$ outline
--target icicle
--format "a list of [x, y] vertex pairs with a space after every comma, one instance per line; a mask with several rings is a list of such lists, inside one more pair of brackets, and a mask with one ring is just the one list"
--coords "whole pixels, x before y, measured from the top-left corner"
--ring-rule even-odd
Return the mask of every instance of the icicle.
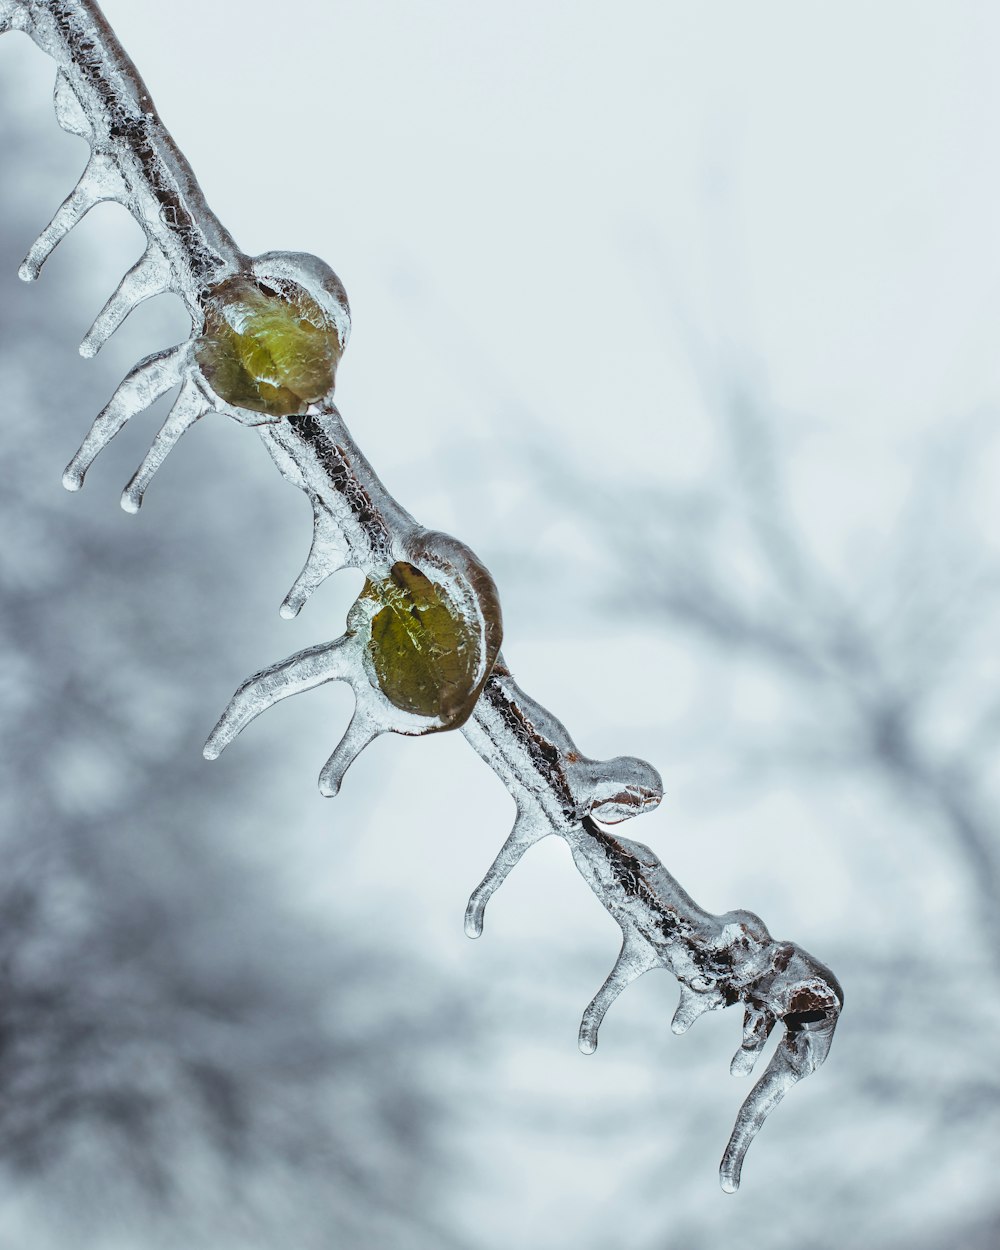
[[93, 136], [93, 127], [81, 102], [64, 71], [60, 69], [57, 73], [54, 91], [54, 106], [57, 122], [66, 132], [91, 141]]
[[478, 938], [482, 933], [485, 907], [493, 894], [531, 846], [553, 832], [553, 828], [540, 811], [531, 810], [525, 805], [519, 808], [513, 829], [483, 880], [471, 895], [465, 914], [465, 933], [471, 938]]
[[210, 736], [203, 750], [206, 760], [215, 760], [252, 720], [273, 705], [290, 696], [310, 690], [331, 681], [346, 679], [350, 665], [349, 644], [352, 636], [346, 634], [336, 641], [308, 648], [250, 677], [240, 685]]
[[625, 940], [611, 972], [583, 1014], [580, 1027], [578, 1042], [580, 1050], [586, 1054], [592, 1054], [597, 1049], [599, 1028], [608, 1009], [626, 987], [645, 973], [658, 966], [658, 961], [647, 948], [638, 947]]
[[[733, 1193], [739, 1189], [742, 1164], [749, 1147], [767, 1118], [787, 1093], [796, 1083], [816, 1070], [825, 1060], [829, 1052], [843, 1002], [843, 994], [835, 980], [825, 985], [814, 975], [784, 988], [790, 1010], [784, 1015], [785, 1033], [767, 1068], [742, 1105], [720, 1166], [720, 1181], [724, 1192]], [[801, 965], [821, 968], [806, 953], [799, 950], [795, 955]]]
[[307, 691], [333, 680], [346, 680], [354, 687], [358, 702], [346, 732], [320, 774], [319, 785], [323, 796], [332, 797], [337, 794], [346, 771], [368, 744], [392, 727], [374, 712], [367, 695], [370, 688], [361, 669], [356, 635], [349, 632], [334, 642], [307, 649], [255, 675], [241, 685], [210, 735], [203, 752], [207, 760], [217, 759], [222, 752], [251, 721], [274, 704], [290, 696]]
[[73, 492], [81, 488], [86, 474], [93, 462], [132, 417], [145, 410], [180, 381], [190, 354], [190, 344], [185, 344], [148, 356], [133, 368], [120, 385], [105, 408], [95, 420], [82, 445], [63, 473], [63, 486]]
[[696, 991], [682, 981], [680, 989], [680, 999], [671, 1023], [671, 1028], [675, 1035], [683, 1035], [699, 1017], [711, 1010], [715, 1005], [713, 998], [708, 996], [704, 993]]
[[123, 184], [111, 157], [101, 153], [94, 153], [77, 185], [60, 207], [51, 221], [32, 246], [18, 272], [20, 278], [27, 282], [36, 280], [44, 264], [59, 243], [97, 204], [110, 200], [121, 200], [123, 193]]
[[733, 1057], [730, 1067], [731, 1074], [735, 1076], [745, 1076], [751, 1073], [762, 1050], [775, 1024], [775, 1016], [749, 1004], [745, 1011], [742, 1045]]
[[120, 506], [127, 512], [134, 514], [139, 511], [148, 485], [170, 451], [188, 429], [211, 410], [209, 403], [197, 381], [186, 379], [183, 384], [179, 394], [165, 422], [155, 437], [148, 453], [123, 493]]
[[346, 555], [340, 529], [330, 514], [318, 501], [313, 500], [314, 522], [312, 545], [304, 567], [280, 607], [279, 612], [283, 619], [294, 619], [311, 596], [328, 577], [345, 567]]
[[338, 794], [346, 772], [367, 746], [386, 730], [367, 713], [360, 700], [343, 738], [321, 771], [319, 778], [320, 793], [325, 797], [334, 797]]
[[117, 288], [95, 320], [79, 348], [82, 357], [93, 358], [141, 302], [170, 290], [170, 269], [160, 249], [151, 243], [138, 261], [126, 274]]
[[723, 1191], [734, 1194], [739, 1188], [742, 1165], [749, 1147], [767, 1118], [791, 1088], [811, 1070], [799, 1071], [789, 1056], [784, 1041], [763, 1075], [742, 1105], [720, 1166], [720, 1180]]

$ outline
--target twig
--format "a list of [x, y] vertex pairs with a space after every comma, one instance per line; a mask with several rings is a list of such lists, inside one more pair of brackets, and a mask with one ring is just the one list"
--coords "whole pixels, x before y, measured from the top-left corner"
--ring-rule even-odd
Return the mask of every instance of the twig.
[[314, 541], [305, 568], [282, 604], [282, 615], [294, 616], [324, 579], [343, 566], [361, 569], [369, 578], [341, 638], [298, 653], [243, 683], [208, 741], [205, 756], [215, 758], [255, 716], [281, 699], [332, 680], [346, 680], [355, 692], [357, 709], [320, 778], [323, 794], [335, 795], [350, 764], [375, 737], [386, 732], [414, 735], [459, 728], [516, 798], [517, 818], [512, 833], [469, 903], [467, 931], [479, 935], [486, 901], [530, 845], [553, 832], [567, 840], [578, 869], [623, 930], [623, 949], [609, 977], [583, 1016], [580, 1047], [593, 1052], [602, 1016], [621, 989], [648, 969], [666, 967], [682, 984], [673, 1028], [681, 1033], [706, 1011], [740, 1002], [745, 1008], [743, 1041], [732, 1070], [748, 1074], [777, 1021], [785, 1030], [769, 1066], [744, 1103], [722, 1162], [722, 1185], [735, 1191], [745, 1151], [767, 1115], [793, 1084], [824, 1062], [844, 998], [831, 972], [794, 944], [773, 942], [759, 918], [742, 910], [715, 917], [697, 907], [647, 847], [612, 836], [596, 822], [617, 823], [656, 806], [663, 792], [658, 773], [644, 761], [628, 757], [598, 763], [580, 755], [562, 725], [516, 686], [499, 652], [502, 630], [497, 588], [472, 552], [449, 536], [424, 530], [391, 498], [349, 434], [332, 401], [336, 369], [351, 327], [346, 295], [334, 272], [313, 257], [282, 252], [247, 258], [208, 208], [190, 168], [161, 123], [148, 92], [93, 0], [0, 0], [0, 30], [21, 29], [57, 61], [56, 115], [63, 128], [88, 140], [93, 153], [80, 182], [28, 253], [20, 276], [33, 281], [58, 242], [97, 203], [111, 199], [125, 205], [147, 235], [148, 248], [99, 317], [80, 350], [93, 356], [139, 302], [168, 289], [182, 296], [192, 320], [188, 341], [137, 364], [97, 420], [63, 478], [68, 489], [79, 489], [91, 462], [131, 418], [175, 386], [181, 387], [173, 409], [121, 500], [127, 511], [137, 511], [152, 477], [182, 433], [212, 411], [256, 427], [281, 473], [309, 497], [314, 511]]

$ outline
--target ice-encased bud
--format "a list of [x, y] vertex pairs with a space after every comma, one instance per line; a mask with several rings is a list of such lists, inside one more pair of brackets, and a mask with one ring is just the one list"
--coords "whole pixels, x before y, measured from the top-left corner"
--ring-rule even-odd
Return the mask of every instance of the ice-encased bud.
[[442, 729], [460, 726], [470, 715], [482, 687], [478, 620], [467, 618], [454, 604], [443, 587], [410, 563], [396, 562], [385, 580], [367, 582], [361, 596], [373, 599], [380, 605], [371, 622], [369, 655], [381, 691], [395, 707], [410, 713], [442, 721]]
[[645, 761], [632, 757], [619, 757], [606, 761], [582, 761], [574, 767], [587, 794], [588, 811], [604, 824], [618, 824], [657, 807], [663, 798], [663, 784], [658, 771]]
[[302, 286], [289, 281], [274, 285], [241, 274], [215, 287], [204, 301], [205, 329], [195, 348], [197, 362], [207, 383], [222, 400], [234, 407], [278, 417], [300, 414], [333, 391], [337, 364], [342, 353], [341, 339], [334, 321]]

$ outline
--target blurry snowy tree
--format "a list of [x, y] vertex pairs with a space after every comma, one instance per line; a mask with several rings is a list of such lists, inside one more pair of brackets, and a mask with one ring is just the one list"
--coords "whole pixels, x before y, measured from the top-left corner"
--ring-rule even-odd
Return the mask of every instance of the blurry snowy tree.
[[[283, 891], [277, 815], [256, 803], [245, 783], [257, 765], [252, 749], [223, 786], [191, 748], [206, 732], [196, 694], [207, 675], [206, 637], [215, 636], [243, 554], [246, 475], [221, 472], [206, 446], [190, 463], [183, 487], [198, 504], [177, 507], [170, 527], [128, 525], [105, 499], [82, 509], [60, 488], [57, 470], [73, 437], [66, 414], [97, 407], [108, 379], [52, 366], [54, 335], [68, 361], [79, 318], [68, 310], [98, 295], [76, 256], [34, 301], [14, 302], [12, 276], [30, 233], [31, 200], [56, 200], [67, 170], [50, 171], [51, 114], [43, 94], [28, 114], [18, 108], [16, 55], [9, 55], [0, 92], [0, 136], [5, 174], [0, 183], [0, 375], [6, 418], [1, 428], [0, 803], [4, 871], [0, 888], [0, 1241], [5, 1245], [107, 1247], [443, 1247], [457, 1244], [440, 1215], [442, 1080], [428, 1071], [425, 1042], [447, 1029], [454, 1061], [457, 1015], [414, 961], [344, 931]], [[271, 518], [275, 543], [291, 545], [278, 518]], [[209, 552], [198, 562], [178, 557], [191, 546]], [[239, 623], [226, 618], [225, 636], [239, 638]], [[112, 354], [110, 372], [126, 363]]]

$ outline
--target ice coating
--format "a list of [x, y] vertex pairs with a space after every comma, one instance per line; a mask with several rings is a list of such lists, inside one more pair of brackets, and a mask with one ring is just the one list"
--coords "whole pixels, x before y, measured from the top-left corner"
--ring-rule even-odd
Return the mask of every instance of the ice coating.
[[831, 971], [794, 943], [775, 941], [758, 915], [740, 909], [717, 916], [702, 910], [687, 894], [646, 846], [612, 836], [588, 818], [571, 846], [577, 867], [621, 927], [624, 942], [614, 969], [583, 1016], [579, 1046], [589, 1052], [596, 1048], [598, 1028], [609, 1005], [632, 980], [655, 967], [666, 967], [680, 982], [680, 999], [672, 1021], [673, 1032], [683, 1034], [706, 1012], [740, 1003], [744, 1008], [743, 1040], [731, 1064], [732, 1075], [749, 1075], [776, 1023], [785, 1028], [767, 1069], [743, 1103], [719, 1170], [723, 1189], [730, 1193], [738, 1190], [744, 1155], [766, 1118], [789, 1089], [825, 1061], [843, 1003], [843, 991]]
[[[746, 1151], [768, 1115], [792, 1085], [819, 1067], [826, 1058], [843, 1003], [843, 992], [833, 973], [795, 944], [773, 940], [760, 917], [743, 909], [717, 916], [700, 909], [647, 846], [612, 835], [596, 822], [606, 819], [607, 793], [633, 795], [633, 816], [657, 806], [663, 793], [658, 773], [647, 763], [626, 756], [602, 763], [582, 758], [562, 724], [527, 696], [500, 664], [493, 672], [464, 735], [507, 785], [518, 806], [514, 829], [466, 909], [466, 931], [472, 938], [481, 935], [488, 900], [531, 845], [553, 832], [567, 840], [577, 868], [622, 930], [622, 946], [611, 972], [583, 1014], [578, 1040], [582, 1052], [595, 1052], [602, 1019], [618, 995], [643, 973], [663, 967], [680, 981], [680, 998], [671, 1026], [682, 1035], [706, 1012], [740, 1003], [744, 1009], [743, 1039], [730, 1067], [733, 1075], [749, 1075], [776, 1023], [785, 1028], [769, 1066], [742, 1105], [719, 1172], [724, 1190], [736, 1192]], [[615, 816], [621, 818], [620, 799], [611, 799]]]
[[200, 291], [237, 273], [244, 260], [230, 235], [211, 212], [189, 166], [163, 126], [144, 83], [110, 29], [97, 4], [81, 0], [7, 0], [0, 12], [0, 28], [24, 30], [58, 65], [54, 102], [59, 125], [90, 143], [92, 155], [81, 180], [29, 252], [21, 273], [26, 280], [34, 279], [58, 242], [97, 203], [110, 199], [123, 203], [166, 262], [167, 288], [177, 292], [197, 319]]
[[680, 1034], [709, 1010], [740, 1003], [744, 1012], [742, 1043], [730, 1065], [734, 1075], [748, 1075], [778, 1023], [783, 1027], [773, 1057], [740, 1109], [719, 1173], [724, 1190], [736, 1191], [746, 1151], [767, 1116], [792, 1086], [826, 1060], [844, 997], [833, 973], [795, 944], [773, 940], [759, 917], [741, 910], [715, 916], [700, 909], [648, 848], [605, 830], [659, 805], [661, 780], [653, 766], [630, 756], [600, 762], [582, 756], [559, 721], [517, 687], [500, 653], [502, 625], [497, 590], [482, 563], [457, 539], [422, 528], [386, 491], [332, 404], [336, 370], [351, 333], [347, 296], [332, 269], [313, 256], [275, 251], [253, 259], [245, 255], [211, 212], [189, 166], [163, 126], [144, 84], [93, 0], [0, 0], [0, 31], [22, 30], [53, 57], [58, 68], [53, 102], [62, 129], [87, 141], [92, 153], [78, 184], [29, 250], [19, 275], [34, 282], [59, 241], [98, 203], [116, 200], [135, 218], [146, 236], [146, 248], [95, 320], [79, 350], [92, 357], [142, 301], [171, 290], [182, 298], [191, 318], [191, 337], [136, 364], [97, 418], [63, 476], [68, 489], [79, 489], [92, 462], [131, 418], [176, 387], [174, 406], [121, 499], [125, 510], [137, 511], [152, 478], [183, 433], [207, 414], [219, 414], [256, 428], [280, 472], [311, 500], [314, 533], [306, 562], [280, 607], [283, 617], [295, 616], [325, 579], [343, 567], [358, 568], [368, 578], [340, 636], [266, 667], [242, 683], [206, 743], [205, 756], [214, 760], [256, 716], [282, 699], [334, 680], [351, 684], [356, 704], [351, 720], [319, 776], [322, 794], [336, 794], [352, 761], [381, 733], [420, 734], [458, 728], [512, 794], [518, 809], [513, 829], [468, 904], [465, 931], [477, 938], [489, 899], [530, 846], [552, 833], [567, 841], [575, 865], [622, 930], [622, 947], [610, 973], [582, 1016], [579, 1047], [593, 1053], [603, 1017], [622, 990], [648, 970], [664, 967], [679, 980], [681, 994], [671, 1027]]

